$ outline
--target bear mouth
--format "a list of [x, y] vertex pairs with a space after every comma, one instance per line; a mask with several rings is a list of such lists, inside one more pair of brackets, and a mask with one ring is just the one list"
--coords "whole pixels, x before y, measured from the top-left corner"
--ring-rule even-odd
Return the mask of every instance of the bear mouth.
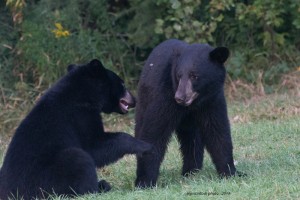
[[199, 94], [195, 92], [194, 92], [190, 98], [186, 101], [184, 102], [184, 106], [190, 106], [193, 102], [198, 96]]
[[125, 99], [121, 99], [119, 103], [119, 105], [121, 109], [121, 110], [123, 113], [127, 113], [129, 110], [129, 109], [134, 107], [132, 104], [128, 103]]
[[119, 103], [120, 108], [123, 113], [127, 113], [129, 110], [129, 104], [123, 99], [121, 99]]
[[193, 92], [192, 95], [187, 96], [189, 97], [182, 96], [184, 97], [179, 98], [175, 96], [175, 101], [176, 99], [177, 104], [184, 106], [190, 106], [199, 95], [199, 93], [195, 92]]
[[120, 99], [119, 104], [120, 109], [122, 113], [126, 114], [129, 110], [130, 108], [134, 108], [135, 106], [135, 101], [132, 95], [127, 91], [126, 92], [126, 93], [124, 97]]

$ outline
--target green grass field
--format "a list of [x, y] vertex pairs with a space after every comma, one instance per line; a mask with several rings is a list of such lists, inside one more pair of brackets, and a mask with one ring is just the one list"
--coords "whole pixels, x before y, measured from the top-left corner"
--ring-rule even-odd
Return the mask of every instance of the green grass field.
[[[180, 176], [182, 164], [178, 141], [173, 137], [162, 165], [157, 187], [153, 189], [141, 190], [135, 189], [134, 186], [136, 163], [134, 156], [127, 156], [116, 163], [98, 171], [99, 177], [104, 179], [111, 183], [113, 188], [112, 191], [104, 194], [95, 194], [78, 197], [77, 199], [110, 199], [114, 200], [121, 199], [141, 199], [145, 200], [150, 199], [273, 199], [300, 199], [300, 105], [299, 96], [279, 95], [273, 95], [271, 96], [261, 97], [242, 102], [229, 102], [228, 107], [231, 120], [235, 162], [238, 170], [247, 173], [248, 177], [235, 177], [227, 179], [219, 179], [209, 156], [206, 152], [203, 169], [197, 173], [187, 178]], [[133, 134], [134, 127], [133, 114], [131, 112], [128, 116], [122, 117], [115, 115], [104, 116], [106, 129], [110, 131], [119, 130], [125, 131]], [[65, 199], [62, 197], [53, 197], [53, 199]], [[2, 136], [2, 144], [4, 143]]]

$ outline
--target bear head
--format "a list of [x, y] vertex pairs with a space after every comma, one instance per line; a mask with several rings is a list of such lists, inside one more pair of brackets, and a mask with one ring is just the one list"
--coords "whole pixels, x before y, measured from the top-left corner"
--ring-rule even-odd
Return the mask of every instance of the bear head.
[[225, 79], [226, 69], [225, 71], [224, 63], [227, 59], [229, 55], [229, 50], [225, 47], [220, 47], [214, 48], [206, 44], [193, 44], [187, 46], [179, 52], [175, 52], [175, 57], [173, 61], [172, 75], [173, 79], [173, 85], [175, 96], [174, 95], [175, 100], [179, 105], [186, 106], [195, 105], [210, 99], [213, 96], [217, 94], [221, 91], [223, 91], [223, 87]]
[[68, 73], [65, 78], [72, 84], [69, 84], [76, 95], [70, 95], [74, 98], [75, 104], [88, 106], [99, 109], [101, 112], [108, 113], [116, 112], [122, 114], [128, 113], [129, 108], [135, 107], [135, 99], [128, 89], [126, 89], [124, 82], [120, 77], [110, 70], [105, 68], [99, 60], [95, 59], [84, 65], [78, 65], [72, 64], [67, 67]]

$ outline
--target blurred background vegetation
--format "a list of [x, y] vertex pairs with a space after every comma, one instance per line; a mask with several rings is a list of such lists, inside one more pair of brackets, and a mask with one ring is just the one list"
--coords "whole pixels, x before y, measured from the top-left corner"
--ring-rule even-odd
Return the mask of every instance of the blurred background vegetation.
[[126, 80], [127, 84], [135, 88], [143, 64], [153, 47], [169, 38], [178, 38], [190, 43], [198, 42], [209, 43], [215, 46], [228, 46], [231, 50], [231, 57], [227, 64], [229, 79], [232, 82], [239, 80], [238, 83], [260, 85], [260, 92], [270, 93], [275, 91], [274, 86], [282, 83], [282, 78], [300, 69], [300, 5], [299, 0], [160, 0], [145, 1], [141, 0], [5, 0], [0, 2], [0, 71], [0, 80], [1, 88], [16, 90], [20, 88], [47, 88], [66, 71], [66, 66], [71, 63], [83, 63], [95, 58], [101, 59], [106, 66], [115, 71]]
[[17, 89], [19, 87], [37, 86], [46, 88], [65, 72], [66, 66], [71, 63], [84, 63], [93, 58], [100, 58], [108, 68], [114, 70], [125, 79], [128, 84], [135, 86], [144, 61], [154, 46], [169, 38], [178, 38], [190, 43], [198, 42], [209, 43], [215, 46], [226, 46], [230, 48], [232, 53], [227, 65], [230, 80], [242, 80], [247, 83], [262, 83], [266, 93], [274, 92], [273, 85], [280, 84], [283, 76], [299, 69], [300, 63], [300, 5], [299, 0], [202, 0], [153, 0], [149, 1], [139, 0], [7, 0], [1, 1], [0, 20], [1, 25], [0, 32], [0, 82], [3, 88]]

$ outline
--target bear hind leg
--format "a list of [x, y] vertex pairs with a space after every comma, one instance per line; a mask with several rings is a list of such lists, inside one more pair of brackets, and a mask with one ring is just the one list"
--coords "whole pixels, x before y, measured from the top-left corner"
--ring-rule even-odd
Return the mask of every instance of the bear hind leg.
[[[94, 162], [89, 154], [80, 149], [76, 148], [69, 148], [60, 152], [56, 158], [54, 163], [49, 170], [50, 170], [50, 180], [44, 188], [46, 193], [48, 192], [53, 193], [53, 192], [58, 195], [67, 195], [69, 196], [80, 195], [88, 193], [96, 193], [100, 190], [97, 178], [96, 170]], [[102, 189], [106, 191], [106, 188]], [[109, 185], [110, 184], [104, 184]]]
[[155, 100], [150, 103], [147, 107], [142, 110], [137, 110], [138, 118], [136, 125], [135, 136], [137, 138], [153, 145], [152, 153], [141, 157], [137, 156], [137, 172], [136, 170], [137, 177], [135, 183], [136, 187], [140, 188], [155, 187], [157, 182], [160, 166], [163, 160], [167, 147], [169, 141], [173, 131], [175, 130], [177, 122], [177, 111], [173, 104], [169, 104], [165, 107], [165, 99], [161, 97], [157, 97]]

